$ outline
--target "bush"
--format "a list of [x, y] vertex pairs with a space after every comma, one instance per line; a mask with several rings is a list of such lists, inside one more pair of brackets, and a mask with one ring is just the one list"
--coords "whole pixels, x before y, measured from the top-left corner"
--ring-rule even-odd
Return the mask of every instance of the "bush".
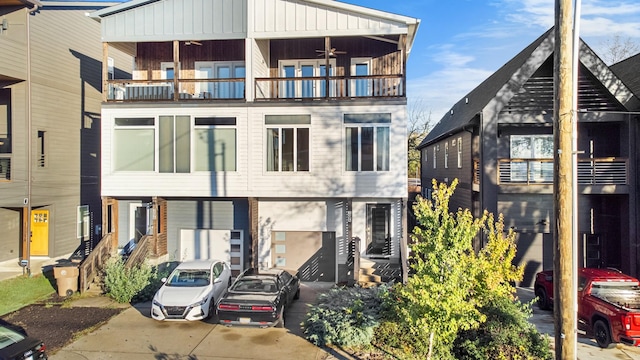
[[157, 266], [152, 269], [152, 275], [149, 279], [149, 283], [140, 291], [132, 298], [132, 302], [135, 303], [152, 301], [153, 297], [163, 284], [162, 279], [168, 277], [172, 271], [178, 264], [178, 262], [170, 262], [168, 263], [164, 263]]
[[379, 316], [382, 302], [380, 294], [388, 290], [385, 285], [373, 288], [347, 287], [333, 288], [328, 292], [320, 295], [317, 304], [311, 307], [303, 324], [306, 338], [317, 346], [334, 345], [352, 347], [370, 345], [373, 339], [374, 329], [379, 323]]
[[494, 303], [484, 306], [479, 310], [487, 316], [487, 320], [477, 329], [459, 332], [454, 344], [453, 353], [456, 359], [465, 360], [498, 359], [552, 359], [552, 356], [548, 339], [539, 333], [533, 324], [528, 322], [531, 312], [530, 306], [509, 300], [507, 297], [494, 298]]
[[138, 266], [130, 268], [126, 268], [124, 262], [120, 256], [109, 258], [106, 264], [105, 269], [104, 285], [107, 295], [120, 303], [130, 303], [133, 297], [149, 284], [149, 280], [154, 274], [153, 268], [146, 262]]

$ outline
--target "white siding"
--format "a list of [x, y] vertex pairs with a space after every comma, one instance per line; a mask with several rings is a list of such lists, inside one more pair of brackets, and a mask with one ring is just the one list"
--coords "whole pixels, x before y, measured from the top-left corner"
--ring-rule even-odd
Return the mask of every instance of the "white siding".
[[114, 42], [156, 41], [177, 40], [232, 39], [244, 38], [246, 34], [246, 0], [165, 0], [152, 2], [142, 6], [130, 8], [126, 11], [118, 12], [101, 18], [103, 41]]
[[356, 35], [407, 34], [406, 18], [389, 14], [384, 14], [364, 8], [337, 2], [302, 1], [288, 0], [255, 0], [253, 12], [250, 16], [254, 23], [252, 32], [249, 36], [257, 38], [266, 38], [291, 37], [291, 33], [295, 32], [298, 37], [349, 35]]
[[[405, 198], [407, 193], [406, 182], [407, 175], [406, 124], [404, 105], [389, 106], [371, 105], [367, 106], [352, 106], [236, 108], [143, 108], [133, 109], [103, 108], [102, 158], [102, 196], [188, 196], [291, 197], [298, 198], [321, 197], [376, 197]], [[212, 177], [210, 173], [172, 174], [163, 174], [155, 172], [112, 172], [112, 143], [114, 118], [121, 117], [172, 115], [212, 116], [235, 116], [237, 120], [237, 171], [216, 174]], [[392, 113], [392, 122], [390, 132], [390, 171], [380, 172], [348, 172], [344, 170], [344, 136], [343, 113]], [[265, 148], [266, 132], [263, 117], [268, 114], [278, 115], [295, 114], [311, 114], [310, 136], [311, 140], [310, 159], [310, 172], [266, 172]]]

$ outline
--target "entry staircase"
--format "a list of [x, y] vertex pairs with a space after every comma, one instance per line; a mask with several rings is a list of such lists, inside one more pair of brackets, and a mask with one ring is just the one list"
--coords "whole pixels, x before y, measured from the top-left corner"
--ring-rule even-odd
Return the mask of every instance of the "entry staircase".
[[388, 260], [360, 258], [360, 266], [358, 280], [358, 284], [363, 287], [370, 287], [391, 282], [402, 282], [402, 269], [399, 263], [392, 263]]

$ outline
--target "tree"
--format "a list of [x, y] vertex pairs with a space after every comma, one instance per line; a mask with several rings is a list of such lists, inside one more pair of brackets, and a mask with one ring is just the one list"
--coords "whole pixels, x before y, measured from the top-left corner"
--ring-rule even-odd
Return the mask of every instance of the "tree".
[[[505, 234], [502, 216], [495, 223], [493, 216], [485, 212], [481, 218], [474, 218], [469, 209], [460, 209], [455, 213], [449, 212], [449, 201], [458, 183], [457, 179], [449, 186], [433, 181], [433, 201], [418, 197], [414, 210], [418, 225], [411, 236], [413, 240], [411, 261], [413, 273], [404, 286], [399, 285], [395, 288], [389, 305], [397, 315], [400, 326], [410, 333], [415, 351], [428, 359], [452, 359], [451, 348], [459, 331], [477, 328], [487, 318], [480, 310], [483, 306], [493, 303], [495, 299], [506, 297], [512, 299], [515, 289], [511, 283], [522, 279], [523, 268], [512, 265], [515, 254], [515, 235], [511, 229]], [[477, 255], [473, 249], [473, 239], [482, 231], [488, 241], [486, 245]]]
[[416, 148], [422, 141], [432, 127], [431, 120], [431, 112], [426, 110], [426, 108], [422, 99], [411, 101], [407, 108], [408, 116], [408, 173], [410, 177], [420, 177], [420, 168], [421, 160], [420, 151]]
[[606, 64], [610, 65], [616, 63], [640, 52], [640, 46], [636, 43], [629, 37], [623, 39], [620, 35], [615, 35], [613, 38], [605, 40], [602, 45], [604, 49], [602, 56]]

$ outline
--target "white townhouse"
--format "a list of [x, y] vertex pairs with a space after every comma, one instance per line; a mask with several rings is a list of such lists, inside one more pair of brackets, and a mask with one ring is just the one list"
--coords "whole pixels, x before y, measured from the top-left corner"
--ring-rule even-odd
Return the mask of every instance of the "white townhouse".
[[[145, 235], [153, 235], [152, 254], [171, 261], [212, 257], [227, 258], [236, 272], [250, 266], [291, 268], [298, 270], [303, 281], [347, 282], [354, 275], [352, 239], [359, 238], [359, 257], [372, 259], [380, 267], [399, 269], [407, 250], [406, 228], [407, 162], [406, 63], [420, 20], [330, 0], [135, 0], [90, 13], [101, 24], [103, 48], [102, 159], [103, 234], [117, 236], [119, 247], [126, 248]], [[124, 52], [134, 57], [134, 65], [117, 63], [110, 55], [112, 51]]]

